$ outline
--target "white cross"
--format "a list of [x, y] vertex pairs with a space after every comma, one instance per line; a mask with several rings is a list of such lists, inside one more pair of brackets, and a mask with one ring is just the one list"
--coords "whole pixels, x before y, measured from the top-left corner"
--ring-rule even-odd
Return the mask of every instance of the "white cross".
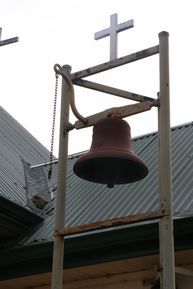
[[133, 27], [134, 25], [134, 24], [133, 20], [131, 20], [124, 22], [120, 24], [117, 24], [118, 17], [117, 14], [114, 14], [110, 16], [110, 28], [105, 29], [95, 33], [94, 36], [95, 40], [101, 39], [110, 35], [110, 60], [115, 60], [117, 57], [117, 33]]

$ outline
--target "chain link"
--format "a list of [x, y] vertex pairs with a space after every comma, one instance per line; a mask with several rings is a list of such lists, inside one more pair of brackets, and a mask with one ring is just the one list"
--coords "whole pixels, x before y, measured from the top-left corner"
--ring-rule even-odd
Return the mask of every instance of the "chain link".
[[50, 181], [52, 174], [52, 166], [53, 156], [54, 140], [55, 129], [56, 115], [57, 100], [58, 88], [58, 77], [59, 77], [57, 73], [55, 75], [56, 78], [55, 85], [54, 103], [53, 112], [53, 120], [52, 125], [51, 140], [50, 157], [50, 164], [48, 174], [48, 178]]

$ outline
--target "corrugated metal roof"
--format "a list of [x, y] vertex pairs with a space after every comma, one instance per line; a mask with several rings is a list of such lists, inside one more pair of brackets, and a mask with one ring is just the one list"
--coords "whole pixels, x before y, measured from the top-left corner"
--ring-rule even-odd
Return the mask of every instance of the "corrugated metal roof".
[[39, 162], [44, 162], [49, 160], [49, 152], [25, 129], [0, 106], [0, 164], [1, 162], [0, 171], [0, 195], [5, 197], [23, 206], [27, 205], [26, 197], [23, 167], [20, 157], [24, 158], [28, 163], [35, 164]]
[[[157, 133], [151, 133], [132, 140], [132, 146], [135, 153], [141, 157], [146, 163], [149, 169], [149, 173], [146, 178], [136, 183], [125, 185], [117, 185], [110, 189], [103, 185], [91, 183], [83, 180], [74, 175], [72, 171], [73, 165], [76, 160], [82, 153], [73, 156], [69, 156], [68, 161], [66, 215], [66, 226], [78, 225], [132, 214], [141, 213], [154, 210], [158, 207], [158, 142]], [[25, 196], [23, 171], [20, 156], [33, 165], [48, 161], [49, 157], [48, 151], [1, 108], [0, 139], [0, 155], [2, 166], [0, 170], [0, 177], [4, 179], [0, 186], [0, 192], [1, 194], [19, 202], [25, 206]], [[171, 129], [173, 178], [174, 214], [182, 217], [193, 214], [193, 122], [176, 127]], [[43, 222], [32, 234], [27, 236], [21, 243], [27, 244], [39, 241], [47, 241], [52, 239], [55, 220], [54, 215], [54, 211], [48, 213]], [[55, 188], [56, 182], [57, 165], [54, 163], [52, 183]], [[46, 174], [49, 167], [45, 167]]]
[[[72, 173], [73, 164], [80, 155], [70, 156], [68, 159], [68, 183], [66, 209], [66, 226], [69, 226], [88, 223], [101, 220], [109, 219], [132, 214], [143, 213], [158, 208], [158, 142], [157, 133], [154, 133], [136, 138], [132, 140], [132, 146], [137, 155], [144, 159], [149, 169], [149, 175], [144, 179], [136, 183], [125, 185], [118, 185], [110, 189], [103, 185], [90, 183], [79, 178]], [[193, 123], [183, 125], [179, 126], [171, 130], [172, 152], [173, 176], [174, 215], [181, 216], [193, 215], [193, 127]], [[43, 225], [31, 236], [24, 241], [27, 243], [42, 240], [51, 240], [54, 229], [54, 216], [48, 216], [45, 220]]]

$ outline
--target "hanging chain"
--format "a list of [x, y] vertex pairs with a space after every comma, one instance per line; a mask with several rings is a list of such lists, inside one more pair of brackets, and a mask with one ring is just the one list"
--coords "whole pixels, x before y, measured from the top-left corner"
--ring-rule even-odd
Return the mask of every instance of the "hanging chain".
[[56, 79], [55, 84], [55, 91], [54, 100], [53, 117], [52, 128], [51, 137], [51, 141], [50, 158], [50, 164], [48, 174], [48, 178], [50, 181], [52, 174], [52, 167], [53, 155], [54, 139], [55, 129], [56, 113], [57, 102], [58, 86], [58, 77], [59, 77], [57, 73], [55, 75]]

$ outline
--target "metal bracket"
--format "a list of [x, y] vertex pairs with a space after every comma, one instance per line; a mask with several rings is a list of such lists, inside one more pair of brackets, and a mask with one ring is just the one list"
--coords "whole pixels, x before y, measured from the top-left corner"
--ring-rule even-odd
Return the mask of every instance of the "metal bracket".
[[66, 71], [62, 70], [62, 68], [59, 64], [55, 64], [54, 67], [54, 69], [55, 73], [61, 75], [63, 79], [67, 84], [69, 87], [69, 100], [71, 108], [74, 114], [77, 118], [78, 119], [83, 123], [87, 123], [87, 119], [84, 118], [78, 111], [75, 104], [74, 94], [74, 90], [73, 85]]
[[67, 133], [74, 129], [74, 126], [69, 122], [65, 124], [63, 132], [64, 136], [68, 134]]
[[104, 93], [117, 96], [123, 98], [128, 99], [139, 102], [149, 101], [153, 102], [157, 102], [157, 106], [159, 105], [158, 100], [153, 98], [142, 95], [127, 91], [119, 89], [109, 86], [91, 81], [86, 80], [82, 79], [76, 79], [71, 82], [75, 85], [89, 89], [99, 91], [103, 93]]
[[122, 118], [137, 114], [142, 112], [150, 110], [152, 107], [158, 105], [153, 102], [147, 101], [144, 102], [131, 105], [129, 105], [118, 107], [111, 108], [93, 115], [86, 117], [87, 121], [87, 123], [85, 124], [80, 121], [76, 121], [74, 125], [75, 129], [79, 129], [87, 127], [92, 126], [99, 120], [106, 117], [111, 117]]

